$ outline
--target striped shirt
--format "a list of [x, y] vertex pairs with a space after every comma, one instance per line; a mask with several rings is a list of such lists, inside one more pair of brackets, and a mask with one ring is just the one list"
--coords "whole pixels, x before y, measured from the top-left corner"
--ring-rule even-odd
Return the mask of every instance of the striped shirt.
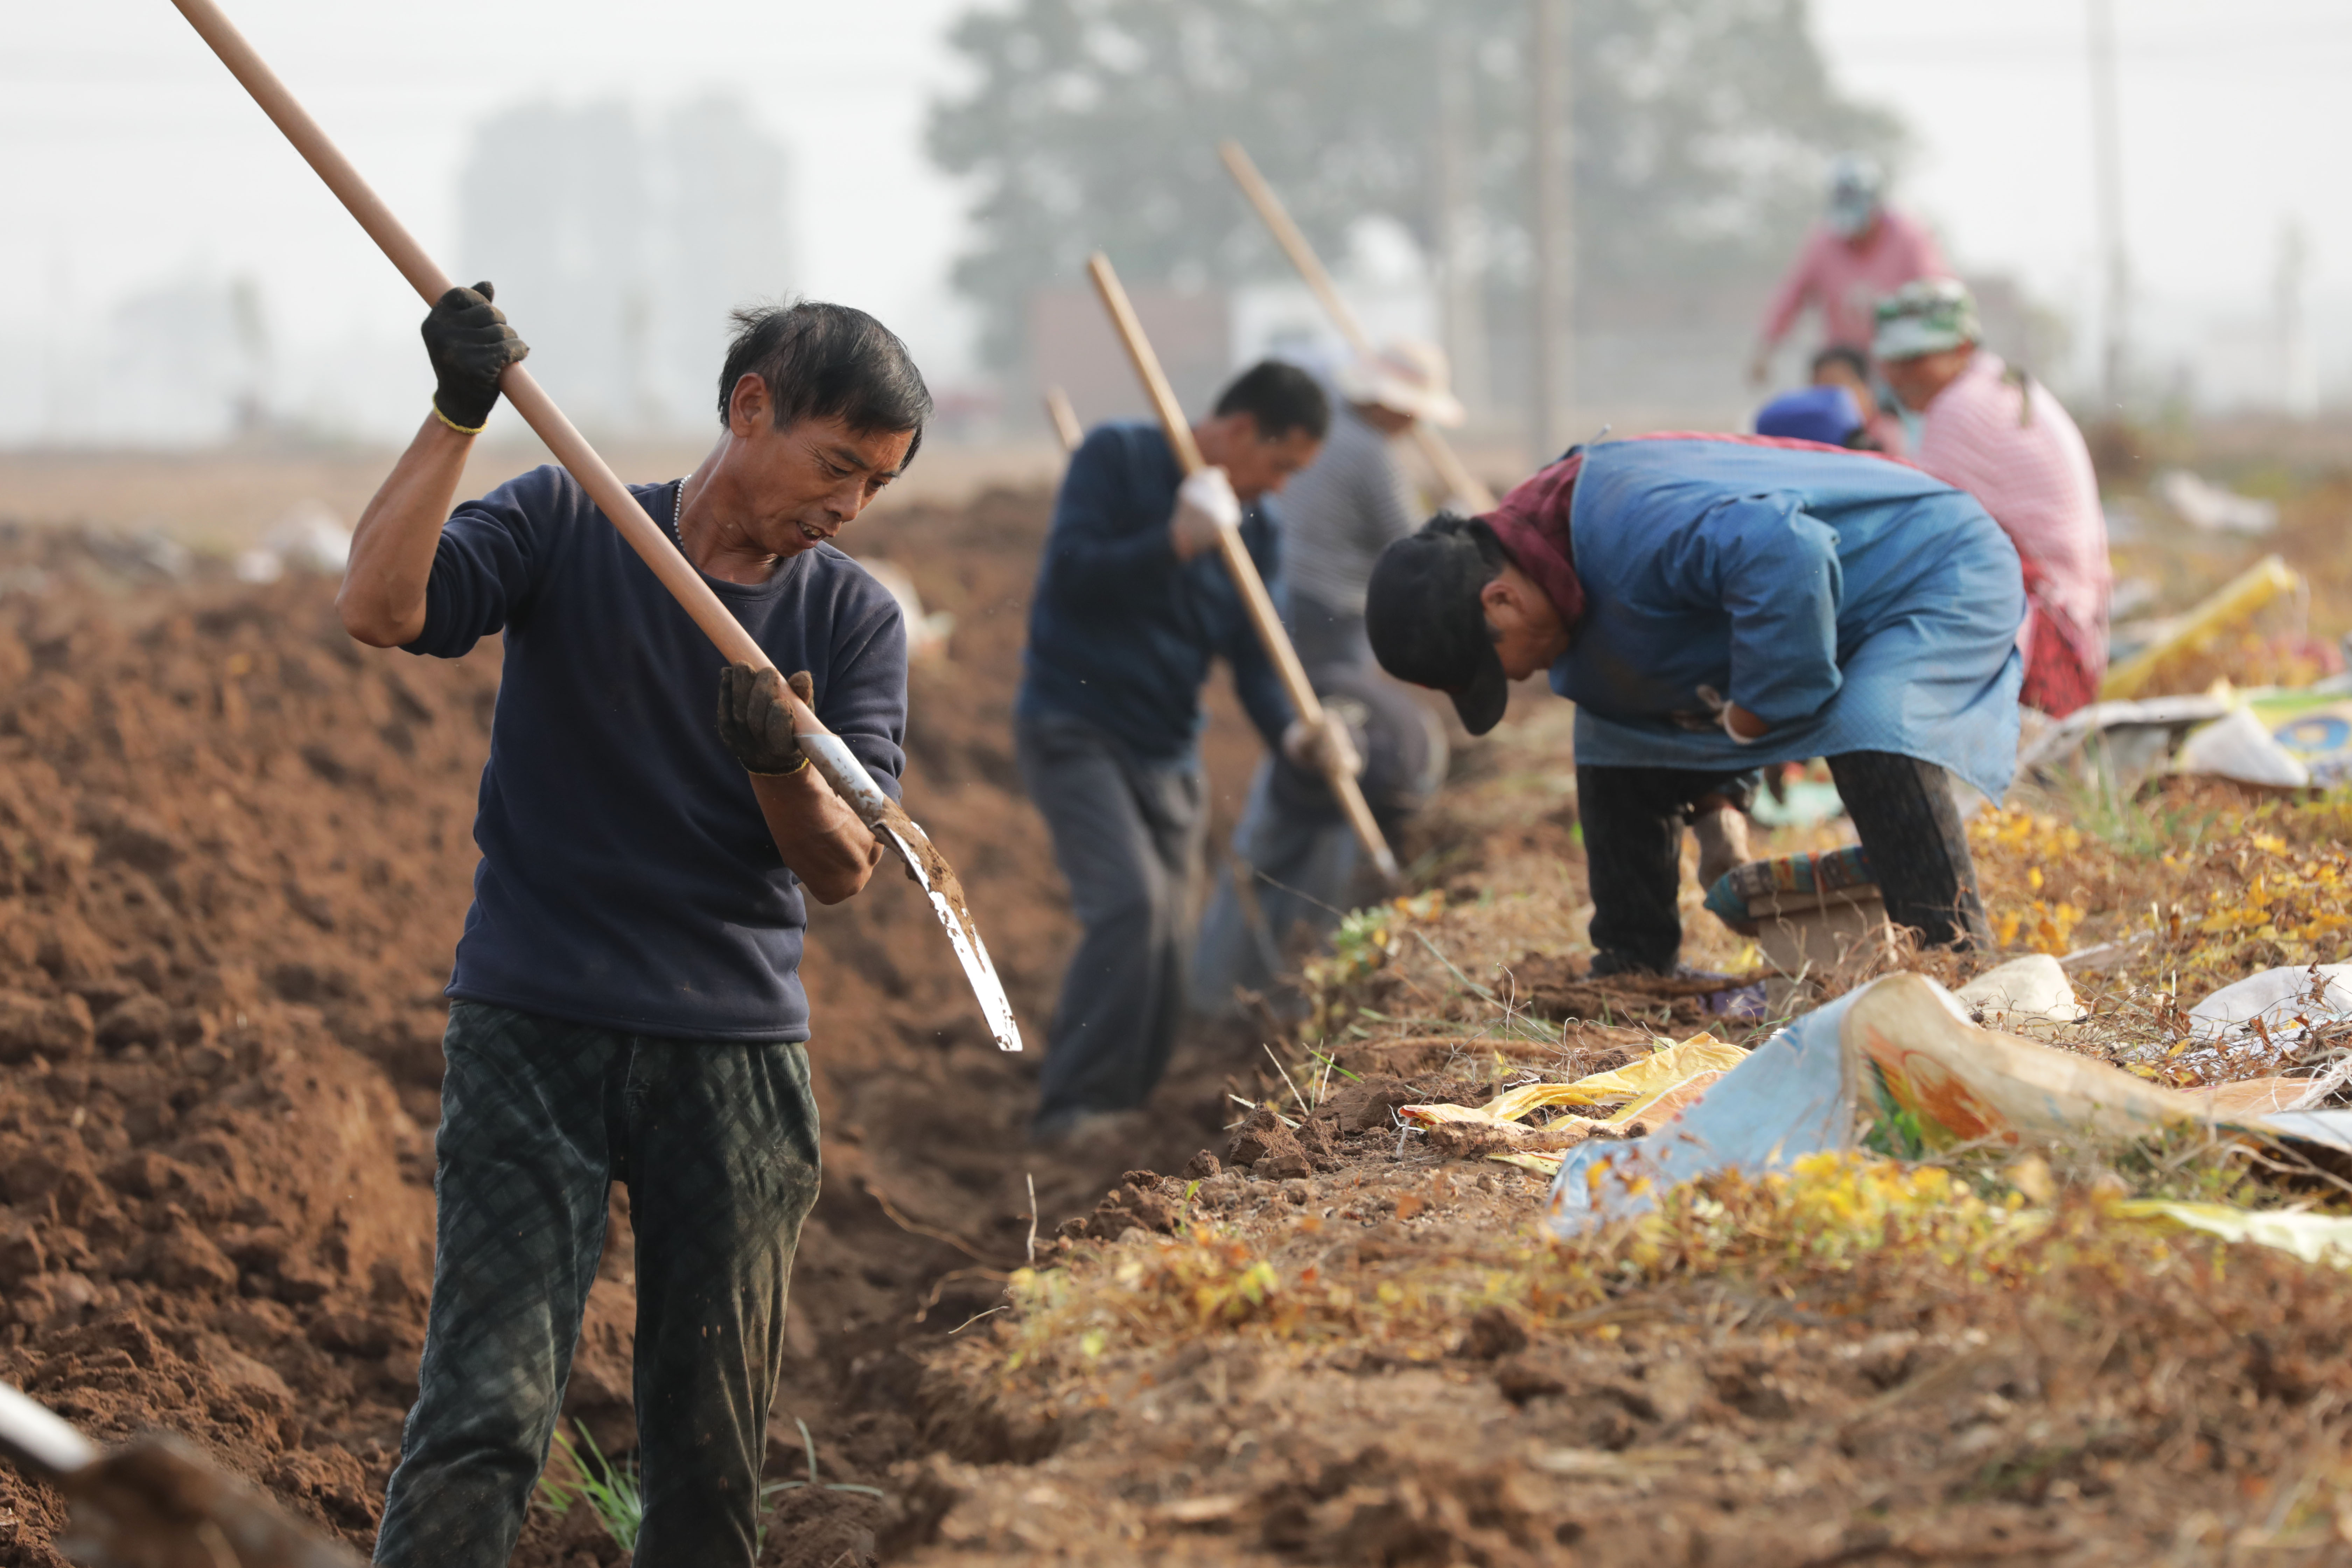
[[[2080, 431], [2057, 399], [2037, 382], [2010, 373], [2000, 357], [1980, 349], [1965, 370], [1933, 399], [1920, 417], [1920, 435], [1912, 460], [1922, 469], [1975, 496], [2014, 542], [2032, 576], [2039, 574], [2036, 601], [2053, 605], [2072, 626], [2071, 639], [2094, 676], [2105, 669], [2111, 577], [2105, 529], [2094, 468]], [[2031, 639], [2048, 616], [2030, 614], [2020, 639], [2030, 663], [2034, 658]]]
[[1412, 532], [1417, 524], [1416, 505], [1392, 454], [1390, 439], [1363, 419], [1347, 401], [1336, 398], [1329, 431], [1316, 461], [1288, 482], [1281, 495], [1285, 569], [1294, 593], [1342, 614], [1361, 616], [1372, 566], [1388, 543]]

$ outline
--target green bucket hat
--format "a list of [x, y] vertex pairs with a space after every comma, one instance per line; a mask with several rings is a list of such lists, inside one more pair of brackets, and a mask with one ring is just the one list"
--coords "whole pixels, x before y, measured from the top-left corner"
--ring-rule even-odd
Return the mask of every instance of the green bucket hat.
[[1880, 361], [1901, 361], [1979, 342], [1982, 335], [1975, 301], [1967, 287], [1955, 279], [1915, 279], [1876, 304], [1874, 353]]

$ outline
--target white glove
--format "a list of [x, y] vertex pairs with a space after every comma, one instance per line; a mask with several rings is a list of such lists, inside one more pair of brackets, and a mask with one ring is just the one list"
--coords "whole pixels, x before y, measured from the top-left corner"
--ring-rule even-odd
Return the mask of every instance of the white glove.
[[1216, 547], [1223, 531], [1239, 529], [1243, 509], [1223, 468], [1209, 465], [1187, 476], [1180, 486], [1176, 506], [1170, 523], [1171, 542], [1180, 561], [1188, 561]]
[[1734, 727], [1733, 720], [1737, 706], [1722, 697], [1712, 686], [1701, 685], [1696, 688], [1696, 695], [1726, 735], [1737, 745], [1752, 745], [1760, 736], [1745, 735]]
[[1348, 776], [1360, 776], [1366, 765], [1346, 724], [1328, 708], [1319, 721], [1312, 723], [1303, 719], [1294, 719], [1284, 731], [1280, 747], [1285, 758], [1301, 769], [1325, 777], [1343, 768]]

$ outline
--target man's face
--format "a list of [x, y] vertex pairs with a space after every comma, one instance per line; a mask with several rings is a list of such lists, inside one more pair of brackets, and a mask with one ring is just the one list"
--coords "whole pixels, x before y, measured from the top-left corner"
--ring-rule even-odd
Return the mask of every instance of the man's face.
[[1200, 427], [1197, 437], [1205, 461], [1224, 468], [1236, 497], [1245, 504], [1281, 489], [1289, 478], [1313, 462], [1322, 444], [1301, 428], [1292, 430], [1277, 439], [1266, 440], [1260, 436], [1255, 416], [1243, 412], [1212, 417]]
[[914, 440], [914, 432], [856, 432], [837, 416], [801, 419], [781, 429], [774, 426], [765, 389], [755, 376], [746, 376], [730, 405], [730, 430], [735, 438], [729, 458], [736, 489], [747, 503], [747, 528], [760, 547], [784, 560], [829, 541], [897, 476]]
[[1485, 586], [1479, 597], [1490, 637], [1506, 676], [1516, 682], [1550, 667], [1569, 648], [1569, 627], [1544, 591], [1515, 565], [1508, 565]]
[[1935, 397], [1967, 367], [1976, 352], [1973, 344], [1900, 360], [1880, 362], [1880, 373], [1905, 406], [1915, 412], [1924, 411]]

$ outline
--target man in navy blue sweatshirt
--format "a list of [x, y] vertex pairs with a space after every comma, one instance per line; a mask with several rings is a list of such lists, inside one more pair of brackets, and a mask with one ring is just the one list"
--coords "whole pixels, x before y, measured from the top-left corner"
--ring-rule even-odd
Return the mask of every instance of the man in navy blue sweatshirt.
[[[446, 294], [423, 329], [438, 380], [433, 412], [360, 520], [338, 608], [351, 635], [368, 645], [453, 658], [503, 633], [503, 667], [475, 831], [482, 857], [451, 983], [437, 1158], [436, 1269], [418, 1391], [387, 1499], [374, 1561], [425, 1568], [492, 1568], [508, 1561], [549, 1447], [616, 1178], [629, 1184], [638, 1307], [634, 1378], [646, 1512], [634, 1560], [642, 1568], [753, 1563], [766, 1417], [777, 1378], [789, 1268], [818, 1183], [818, 1126], [806, 1052], [808, 1006], [797, 974], [808, 897], [834, 904], [861, 890], [882, 848], [798, 752], [775, 672], [729, 666], [568, 474], [544, 467], [450, 510], [504, 366], [527, 353], [481, 286]], [[810, 704], [895, 795], [906, 711], [905, 632], [893, 596], [828, 542], [912, 459], [932, 404], [904, 344], [862, 311], [801, 302], [740, 312], [718, 386], [721, 437], [692, 475], [632, 489]]]
[[1228, 661], [1240, 701], [1268, 744], [1314, 768], [1330, 755], [1357, 765], [1343, 727], [1307, 725], [1297, 720], [1216, 551], [1221, 531], [1235, 528], [1270, 588], [1278, 590], [1278, 526], [1266, 499], [1315, 458], [1330, 421], [1327, 395], [1305, 370], [1269, 360], [1242, 374], [1192, 430], [1208, 466], [1187, 479], [1157, 426], [1119, 422], [1096, 428], [1074, 456], [1062, 484], [1034, 593], [1016, 721], [1017, 752], [1025, 786], [1046, 821], [1085, 934], [1067, 971], [1053, 1022], [1032, 1137], [1063, 1142], [1111, 1115], [1142, 1107], [1164, 1069], [1182, 1005], [1204, 813], [1197, 741], [1204, 720], [1199, 698], [1214, 657]]

